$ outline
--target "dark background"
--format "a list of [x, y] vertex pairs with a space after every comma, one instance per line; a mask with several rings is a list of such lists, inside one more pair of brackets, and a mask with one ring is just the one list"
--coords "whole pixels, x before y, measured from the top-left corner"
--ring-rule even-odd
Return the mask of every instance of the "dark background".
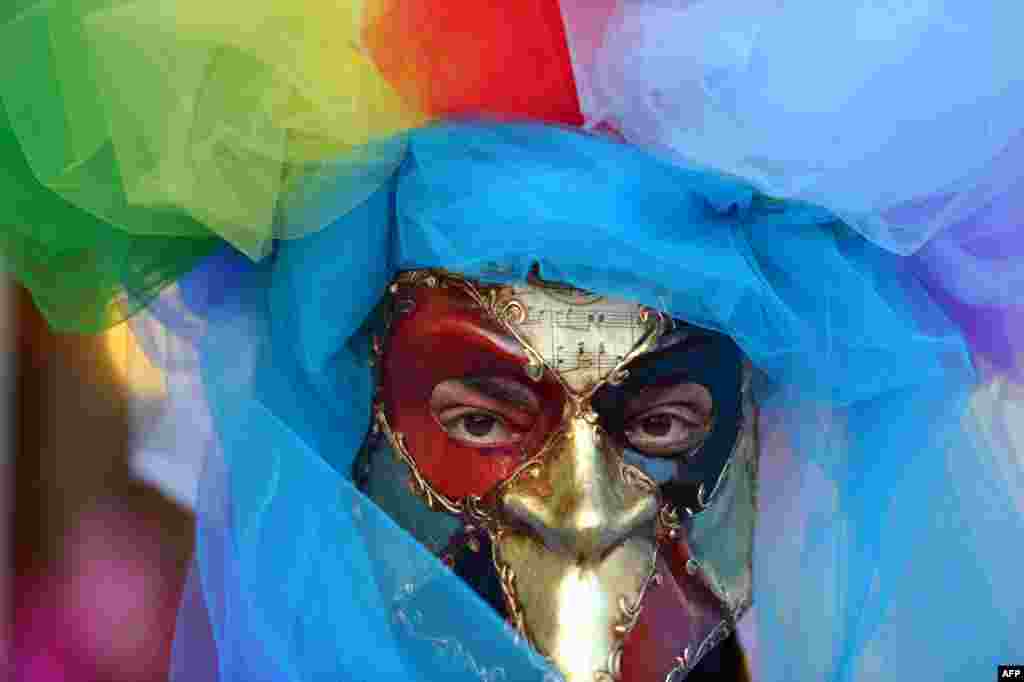
[[176, 606], [191, 553], [192, 525], [190, 513], [132, 474], [129, 463], [132, 421], [130, 387], [115, 367], [107, 338], [52, 333], [24, 291], [15, 287], [10, 297], [13, 335], [10, 351], [14, 384], [11, 426], [14, 479], [6, 484], [13, 493], [13, 520], [9, 535], [11, 544], [9, 577], [8, 621], [10, 668], [19, 682], [129, 682], [166, 679]]

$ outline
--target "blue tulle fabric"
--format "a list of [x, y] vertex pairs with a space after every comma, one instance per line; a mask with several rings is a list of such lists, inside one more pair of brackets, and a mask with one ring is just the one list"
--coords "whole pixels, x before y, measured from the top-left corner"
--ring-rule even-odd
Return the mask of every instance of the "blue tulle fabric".
[[1018, 564], [1024, 523], [1009, 486], [1017, 454], [974, 424], [977, 372], [960, 328], [940, 306], [912, 262], [877, 247], [821, 207], [769, 198], [744, 181], [671, 162], [599, 136], [547, 126], [463, 122], [417, 130], [404, 135], [405, 159], [389, 182], [357, 208], [340, 216], [319, 188], [301, 210], [281, 217], [324, 228], [301, 239], [279, 243], [272, 258], [257, 265], [226, 249], [187, 277], [151, 311], [164, 334], [196, 349], [204, 403], [215, 424], [199, 494], [197, 555], [183, 606], [174, 656], [173, 681], [551, 679], [553, 674], [478, 597], [353, 487], [350, 466], [369, 428], [372, 391], [367, 322], [397, 270], [439, 266], [495, 282], [522, 281], [535, 261], [544, 277], [651, 305], [734, 338], [763, 375], [756, 390], [763, 417], [761, 508], [754, 566], [759, 681], [983, 679], [1001, 662], [1024, 659]]
[[834, 2], [755, 0], [560, 0], [580, 99], [588, 125], [616, 127], [629, 141], [748, 179], [770, 195], [811, 201], [826, 207], [870, 239], [895, 253], [912, 254], [934, 235], [1001, 202], [1014, 202], [1013, 185], [1024, 179], [1024, 129], [1019, 112], [1024, 109], [1024, 63], [1016, 29], [1024, 20], [1024, 6], [1014, 0], [975, 3], [958, 0], [839, 0]]

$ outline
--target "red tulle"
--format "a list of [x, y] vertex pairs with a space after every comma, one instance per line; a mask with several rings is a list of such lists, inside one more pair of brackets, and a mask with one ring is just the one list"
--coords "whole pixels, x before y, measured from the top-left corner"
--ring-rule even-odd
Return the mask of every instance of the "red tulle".
[[558, 0], [478, 0], [474, 2], [451, 2], [447, 0], [375, 0], [369, 13], [364, 38], [374, 61], [400, 94], [431, 117], [485, 116], [501, 119], [525, 119], [577, 125], [583, 124]]

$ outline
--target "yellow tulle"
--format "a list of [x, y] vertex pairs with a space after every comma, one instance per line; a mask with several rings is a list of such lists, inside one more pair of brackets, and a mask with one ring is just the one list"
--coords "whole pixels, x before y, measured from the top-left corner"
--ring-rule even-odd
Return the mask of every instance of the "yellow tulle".
[[[399, 162], [400, 148], [370, 149], [368, 144], [419, 124], [425, 117], [398, 96], [361, 47], [365, 10], [359, 1], [221, 0], [143, 0], [126, 4], [103, 0], [77, 0], [73, 2], [36, 4], [7, 23], [1, 34], [9, 62], [25, 65], [1, 78], [0, 89], [16, 136], [36, 178], [69, 202], [132, 234], [192, 236], [213, 232], [256, 260], [267, 253], [272, 239], [298, 237], [319, 225], [287, 226], [276, 217], [297, 179], [315, 171], [321, 162], [353, 161], [387, 167]], [[355, 204], [371, 190], [365, 179], [338, 198]]]

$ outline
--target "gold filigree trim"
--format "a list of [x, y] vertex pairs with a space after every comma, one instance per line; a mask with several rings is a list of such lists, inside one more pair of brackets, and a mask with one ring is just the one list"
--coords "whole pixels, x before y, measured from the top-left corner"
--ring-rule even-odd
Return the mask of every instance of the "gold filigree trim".
[[729, 455], [709, 494], [704, 483], [699, 484], [697, 495], [698, 510], [686, 510], [691, 517], [703, 511], [713, 504], [729, 475], [733, 461], [740, 450], [751, 445], [756, 449], [753, 457], [757, 458], [757, 421], [758, 415], [750, 394], [750, 387], [754, 370], [750, 362], [745, 359], [743, 369], [743, 378], [741, 388], [741, 413], [737, 429], [738, 436]]
[[497, 524], [495, 516], [479, 496], [472, 495], [459, 499], [453, 499], [436, 490], [423, 476], [406, 446], [404, 433], [393, 431], [381, 405], [377, 404], [374, 408], [375, 419], [374, 424], [374, 432], [384, 432], [397, 458], [407, 466], [410, 472], [410, 489], [425, 503], [428, 508], [434, 511], [443, 511], [462, 518], [468, 523], [474, 524], [488, 531], [494, 530]]
[[621, 663], [624, 650], [626, 636], [634, 629], [639, 621], [643, 607], [643, 601], [651, 588], [663, 585], [663, 578], [657, 569], [657, 545], [654, 545], [651, 556], [651, 569], [640, 590], [635, 600], [631, 604], [625, 595], [620, 595], [618, 602], [620, 613], [620, 619], [613, 629], [616, 641], [609, 654], [605, 670], [595, 671], [595, 682], [618, 682], [621, 676]]
[[509, 621], [520, 635], [529, 639], [526, 629], [525, 620], [518, 598], [516, 583], [516, 573], [511, 567], [501, 562], [497, 556], [497, 542], [492, 540], [492, 560], [497, 572], [505, 599]]
[[625, 596], [620, 596], [618, 604], [622, 618], [614, 628], [614, 632], [622, 640], [636, 625], [642, 611], [642, 603], [647, 593], [652, 586], [660, 586], [664, 580], [657, 570], [657, 546], [655, 545], [651, 555], [651, 569], [640, 590], [634, 602], [630, 604]]
[[[526, 321], [528, 314], [525, 303], [515, 298], [504, 302], [500, 301], [500, 292], [512, 290], [510, 286], [488, 286], [484, 288], [462, 275], [438, 269], [407, 271], [399, 274], [388, 290], [394, 295], [400, 291], [400, 285], [438, 287], [456, 287], [465, 293], [486, 314], [501, 325], [516, 341], [528, 356], [526, 372], [530, 380], [539, 381], [547, 370], [560, 382], [569, 395], [583, 401], [589, 400], [604, 384], [620, 385], [628, 376], [627, 365], [638, 357], [655, 349], [662, 336], [673, 328], [671, 318], [666, 314], [647, 307], [641, 307], [638, 319], [647, 329], [634, 346], [616, 365], [603, 381], [597, 382], [582, 395], [577, 395], [568, 385], [558, 372], [553, 370], [541, 354], [524, 336], [517, 327]], [[550, 292], [550, 287], [542, 286], [545, 290]], [[604, 297], [597, 296], [594, 300], [600, 300]]]
[[404, 434], [392, 430], [382, 407], [379, 403], [374, 410], [377, 425], [387, 438], [396, 454], [409, 468], [411, 476], [410, 480], [411, 490], [422, 499], [428, 508], [433, 511], [444, 511], [454, 515], [460, 516], [464, 515], [465, 507], [465, 500], [455, 500], [435, 490], [421, 473], [407, 449]]
[[620, 458], [619, 463], [620, 474], [624, 482], [628, 485], [639, 489], [647, 493], [657, 493], [657, 485], [653, 480], [637, 467], [626, 462]]
[[702, 659], [705, 655], [729, 636], [735, 627], [734, 623], [724, 619], [708, 634], [698, 647], [696, 652], [692, 654], [689, 647], [685, 648], [681, 655], [676, 658], [677, 664], [666, 676], [665, 682], [682, 682], [685, 678]]
[[400, 285], [419, 286], [426, 286], [430, 288], [435, 288], [442, 284], [442, 279], [445, 275], [444, 271], [428, 269], [420, 269], [404, 271], [399, 273], [389, 288], [390, 293], [394, 294], [399, 292]]
[[682, 523], [677, 508], [671, 504], [664, 504], [659, 508], [658, 515], [658, 528], [657, 533], [658, 537], [666, 537], [671, 540], [676, 540], [682, 528]]

